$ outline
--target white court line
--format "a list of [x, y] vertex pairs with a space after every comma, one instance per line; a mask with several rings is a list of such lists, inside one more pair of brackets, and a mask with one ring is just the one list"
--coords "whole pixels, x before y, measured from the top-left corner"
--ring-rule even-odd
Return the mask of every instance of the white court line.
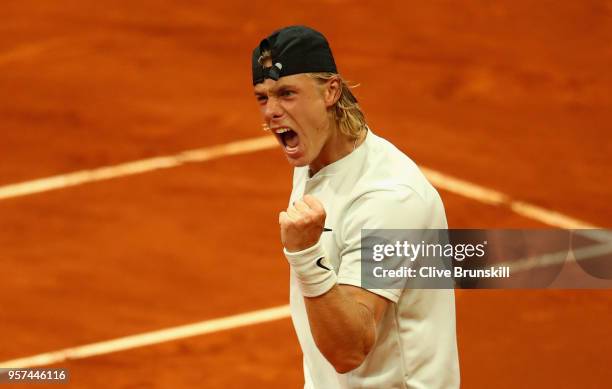
[[511, 268], [512, 273], [521, 272], [565, 263], [569, 258], [573, 258], [575, 262], [596, 257], [600, 257], [612, 253], [612, 242], [609, 242], [596, 244], [590, 246], [579, 248], [572, 248], [572, 250], [565, 250], [557, 252], [539, 255], [534, 257], [517, 260], [517, 261], [495, 264], [495, 266], [507, 266]]
[[[144, 173], [150, 171], [175, 167], [191, 162], [201, 162], [232, 155], [242, 154], [275, 147], [277, 143], [272, 136], [263, 136], [216, 146], [187, 151], [172, 155], [141, 160], [110, 166], [87, 170], [4, 186], [0, 187], [0, 200], [17, 197], [79, 185], [86, 183]], [[162, 342], [270, 321], [288, 317], [289, 311], [286, 305], [265, 310], [253, 312], [137, 335], [57, 351], [13, 360], [0, 363], [0, 367], [30, 367], [56, 363], [70, 359], [76, 359], [155, 344]], [[571, 229], [598, 228], [593, 225], [577, 219], [527, 203], [514, 200], [506, 194], [465, 181], [428, 168], [421, 168], [425, 174], [435, 187], [488, 204], [507, 207], [518, 214], [557, 227]]]
[[176, 167], [191, 162], [201, 162], [227, 156], [247, 153], [271, 148], [278, 144], [272, 136], [265, 136], [199, 149], [184, 151], [174, 155], [157, 157], [129, 162], [116, 165], [86, 170], [13, 184], [0, 187], [0, 200], [22, 196], [80, 185], [87, 183], [138, 174], [156, 170]]
[[538, 221], [551, 226], [568, 229], [595, 229], [599, 227], [581, 220], [525, 202], [515, 200], [503, 193], [460, 179], [445, 174], [422, 166], [421, 169], [431, 183], [436, 187], [452, 193], [491, 205], [496, 205], [506, 207], [518, 214], [527, 218]]
[[573, 231], [574, 234], [582, 236], [596, 241], [603, 242], [608, 242], [612, 241], [612, 233], [608, 230], [599, 229], [597, 230], [581, 230]]
[[[272, 136], [262, 136], [215, 146], [181, 152], [177, 154], [134, 161], [116, 165], [86, 170], [3, 186], [0, 186], [0, 200], [17, 197], [79, 185], [87, 183], [143, 173], [156, 170], [176, 167], [186, 163], [201, 162], [233, 155], [243, 154], [273, 148], [278, 144]], [[528, 203], [515, 200], [503, 193], [454, 177], [426, 167], [420, 168], [435, 187], [487, 204], [506, 207], [523, 216], [556, 227], [571, 229], [594, 229], [599, 227], [572, 217]]]
[[0, 363], [0, 368], [23, 368], [60, 363], [66, 361], [86, 358], [99, 355], [177, 340], [235, 328], [288, 318], [290, 314], [288, 305], [275, 307], [196, 323], [145, 333], [115, 339], [61, 350], [7, 361]]

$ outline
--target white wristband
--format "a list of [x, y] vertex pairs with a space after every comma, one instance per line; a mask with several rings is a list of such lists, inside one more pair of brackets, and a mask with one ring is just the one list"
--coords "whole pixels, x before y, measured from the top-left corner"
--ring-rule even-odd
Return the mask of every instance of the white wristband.
[[303, 296], [308, 297], [314, 297], [322, 295], [331, 289], [337, 283], [337, 276], [332, 266], [326, 258], [326, 254], [320, 242], [304, 250], [296, 252], [289, 252], [284, 248], [284, 253], [295, 274]]

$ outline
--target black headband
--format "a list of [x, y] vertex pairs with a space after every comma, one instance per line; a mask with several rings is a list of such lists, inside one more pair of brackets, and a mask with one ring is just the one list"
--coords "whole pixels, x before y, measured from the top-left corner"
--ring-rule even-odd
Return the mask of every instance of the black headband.
[[[260, 45], [253, 50], [252, 65], [253, 85], [263, 82], [267, 78], [277, 80], [281, 77], [301, 73], [326, 72], [338, 73], [331, 50], [325, 37], [320, 33], [308, 27], [302, 26], [289, 26], [276, 31], [261, 41]], [[271, 51], [272, 66], [264, 68], [261, 56], [265, 50]]]

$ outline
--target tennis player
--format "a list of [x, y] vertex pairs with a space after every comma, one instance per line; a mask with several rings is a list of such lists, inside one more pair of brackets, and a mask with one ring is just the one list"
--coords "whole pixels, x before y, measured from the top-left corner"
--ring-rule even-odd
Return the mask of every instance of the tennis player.
[[[456, 337], [454, 291], [450, 289], [365, 289], [361, 287], [361, 229], [446, 229], [447, 225], [443, 204], [438, 194], [411, 160], [388, 141], [374, 134], [368, 127], [356, 99], [338, 72], [328, 41], [321, 33], [304, 26], [289, 26], [276, 31], [261, 41], [251, 54], [254, 91], [265, 122], [263, 126], [274, 134], [288, 161], [294, 167], [293, 188], [288, 208], [279, 214], [280, 233], [284, 254], [291, 268], [290, 299], [292, 319], [303, 353], [305, 389], [361, 388], [386, 389], [395, 388], [459, 388], [459, 369]], [[380, 82], [392, 82], [396, 74]]]

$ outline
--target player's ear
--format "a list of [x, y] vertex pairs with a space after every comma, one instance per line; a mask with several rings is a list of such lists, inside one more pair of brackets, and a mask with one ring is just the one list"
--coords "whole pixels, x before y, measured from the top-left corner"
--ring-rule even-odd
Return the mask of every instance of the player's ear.
[[328, 108], [332, 106], [337, 102], [340, 97], [341, 91], [341, 81], [339, 77], [335, 76], [328, 80], [325, 84], [325, 89], [324, 94], [325, 104]]

